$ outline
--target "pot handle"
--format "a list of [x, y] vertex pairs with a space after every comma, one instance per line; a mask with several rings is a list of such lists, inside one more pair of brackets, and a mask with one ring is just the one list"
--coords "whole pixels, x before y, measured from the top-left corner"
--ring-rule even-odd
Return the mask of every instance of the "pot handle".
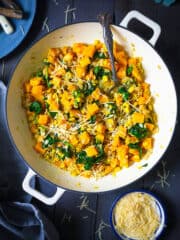
[[30, 184], [31, 179], [36, 175], [37, 175], [33, 170], [29, 168], [29, 169], [24, 179], [22, 184], [24, 191], [31, 195], [35, 198], [48, 205], [52, 205], [56, 203], [63, 194], [66, 191], [60, 188], [58, 186], [57, 189], [55, 193], [52, 197], [48, 197], [46, 196], [42, 193], [31, 187]]
[[129, 12], [120, 23], [120, 25], [127, 28], [128, 25], [131, 20], [135, 18], [136, 19], [143, 23], [153, 30], [153, 35], [149, 40], [150, 44], [151, 43], [154, 47], [159, 37], [161, 32], [161, 28], [160, 25], [155, 22], [138, 11], [134, 10], [133, 10]]

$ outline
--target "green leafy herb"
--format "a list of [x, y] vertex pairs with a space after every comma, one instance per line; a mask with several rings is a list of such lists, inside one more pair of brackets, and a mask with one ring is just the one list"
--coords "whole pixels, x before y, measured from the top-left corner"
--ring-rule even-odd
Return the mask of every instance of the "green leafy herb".
[[48, 59], [46, 58], [44, 58], [43, 61], [44, 65], [50, 66], [49, 65], [52, 63], [48, 62]]
[[140, 159], [142, 156], [142, 149], [139, 145], [139, 143], [131, 143], [127, 145], [129, 146], [129, 147], [133, 149], [137, 149], [139, 152]]
[[74, 102], [74, 106], [75, 108], [79, 108], [82, 104], [84, 98], [84, 94], [82, 90], [80, 89], [77, 90], [73, 92]]
[[95, 69], [93, 71], [97, 78], [100, 77], [102, 77], [103, 76], [104, 68], [100, 67], [101, 66], [97, 66], [93, 68]]
[[42, 109], [42, 106], [40, 102], [36, 101], [32, 102], [29, 108], [29, 109], [31, 112], [35, 112], [37, 114], [41, 113]]
[[102, 160], [104, 156], [104, 151], [102, 145], [103, 144], [99, 144], [95, 146], [97, 147], [99, 154], [98, 152], [98, 156], [94, 157], [88, 157], [85, 151], [84, 150], [78, 153], [77, 156], [77, 163], [85, 164], [84, 165], [84, 169], [86, 170], [90, 170], [94, 164]]
[[105, 106], [106, 107], [108, 111], [107, 110], [108, 114], [107, 112], [106, 116], [110, 116], [111, 115], [116, 114], [117, 108], [116, 104], [114, 103], [106, 103]]
[[102, 160], [104, 158], [105, 154], [103, 147], [103, 145], [98, 143], [97, 142], [96, 147], [98, 151], [98, 156], [96, 158], [97, 163], [98, 162]]
[[147, 167], [148, 165], [148, 163], [147, 163], [143, 165], [141, 166], [143, 167]]
[[45, 106], [47, 110], [48, 112], [49, 110], [49, 108], [50, 104], [46, 102], [45, 101]]
[[96, 116], [94, 115], [92, 116], [91, 116], [89, 120], [90, 124], [94, 124], [96, 121]]
[[46, 148], [49, 147], [49, 146], [54, 144], [60, 141], [57, 136], [56, 134], [53, 138], [50, 134], [48, 135], [47, 135], [43, 142], [42, 146], [44, 147], [42, 148]]
[[107, 58], [105, 54], [102, 52], [96, 51], [98, 52], [95, 52], [94, 56], [95, 60], [96, 58], [101, 59], [106, 59]]
[[43, 148], [49, 147], [47, 146], [54, 144], [54, 138], [53, 138], [49, 135], [44, 139], [43, 143], [42, 147], [43, 145]]
[[108, 70], [103, 68], [104, 67], [98, 66], [94, 67], [94, 70], [93, 71], [97, 79], [101, 79], [104, 75], [111, 77], [112, 73], [112, 72]]
[[82, 151], [78, 153], [77, 156], [77, 163], [84, 164], [84, 169], [87, 170], [91, 169], [91, 168], [95, 162], [95, 158], [93, 157], [88, 157], [86, 152], [84, 151]]
[[43, 74], [42, 70], [38, 70], [36, 73], [37, 78], [38, 77], [42, 77], [43, 75]]
[[131, 75], [133, 70], [133, 66], [128, 66], [126, 70], [127, 77], [128, 76], [130, 76]]
[[48, 73], [48, 67], [46, 67], [43, 73], [43, 78], [45, 83], [48, 88], [52, 87], [53, 86], [50, 82], [50, 79]]
[[62, 160], [64, 160], [66, 158], [71, 158], [73, 155], [73, 153], [71, 145], [67, 142], [65, 142], [63, 147], [58, 147], [58, 148], [60, 152], [58, 155], [58, 157]]
[[49, 112], [49, 113], [52, 118], [56, 118], [55, 117], [57, 113], [58, 112]]
[[126, 88], [121, 86], [118, 90], [118, 91], [122, 96], [124, 101], [127, 101], [128, 100], [130, 95]]
[[138, 124], [138, 123], [136, 124], [129, 129], [128, 132], [130, 135], [134, 136], [139, 139], [142, 139], [147, 136], [148, 131], [147, 128], [145, 128], [143, 124]]
[[88, 82], [84, 83], [83, 88], [82, 90], [85, 96], [88, 96], [95, 90], [96, 86], [97, 85], [95, 85], [90, 81], [86, 81]]

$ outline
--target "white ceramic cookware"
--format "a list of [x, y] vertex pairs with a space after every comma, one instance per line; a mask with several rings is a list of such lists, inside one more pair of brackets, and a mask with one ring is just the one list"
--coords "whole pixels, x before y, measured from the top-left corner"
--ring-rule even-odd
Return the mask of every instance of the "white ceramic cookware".
[[[75, 177], [66, 172], [55, 167], [40, 158], [40, 155], [35, 152], [33, 148], [33, 139], [27, 123], [25, 111], [22, 107], [22, 90], [23, 82], [27, 80], [33, 72], [35, 72], [41, 66], [42, 60], [47, 54], [49, 47], [57, 47], [65, 45], [71, 45], [75, 42], [82, 42], [91, 43], [98, 39], [103, 41], [102, 27], [99, 23], [93, 22], [77, 23], [59, 28], [48, 34], [33, 45], [20, 60], [15, 69], [8, 88], [6, 105], [7, 119], [10, 134], [15, 145], [29, 167], [29, 171], [23, 182], [23, 187], [25, 191], [47, 204], [52, 205], [58, 200], [65, 190], [72, 190], [86, 192], [101, 192], [116, 189], [124, 186], [135, 181], [144, 175], [160, 160], [168, 146], [172, 137], [176, 122], [177, 106], [177, 102], [175, 89], [172, 78], [165, 64], [153, 47], [158, 39], [161, 30], [158, 24], [136, 11], [130, 11], [122, 21], [119, 26], [112, 25], [113, 38], [125, 47], [129, 54], [142, 57], [146, 76], [146, 80], [151, 86], [151, 91], [155, 101], [155, 110], [158, 116], [159, 131], [155, 135], [155, 141], [152, 153], [148, 159], [144, 159], [140, 162], [135, 164], [128, 168], [118, 172], [116, 176], [109, 175], [97, 180], [93, 178], [87, 179], [80, 176]], [[50, 198], [30, 187], [30, 180], [36, 174], [44, 178], [57, 186], [57, 192]], [[134, 17], [145, 24], [153, 30], [153, 37], [147, 42], [126, 28], [129, 22]], [[146, 168], [141, 166], [147, 163]]]

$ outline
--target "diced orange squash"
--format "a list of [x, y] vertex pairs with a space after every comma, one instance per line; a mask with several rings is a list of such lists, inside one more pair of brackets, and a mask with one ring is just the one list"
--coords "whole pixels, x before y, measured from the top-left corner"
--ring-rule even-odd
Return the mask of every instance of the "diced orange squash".
[[89, 45], [85, 47], [83, 52], [83, 56], [86, 56], [92, 58], [93, 57], [96, 50], [95, 46], [93, 45]]
[[141, 160], [139, 155], [135, 155], [130, 158], [130, 160], [134, 162], [139, 162]]
[[93, 145], [89, 146], [88, 146], [85, 150], [88, 157], [93, 157], [98, 155], [98, 152], [95, 146]]
[[104, 141], [104, 134], [100, 134], [100, 133], [95, 136], [97, 137], [95, 137], [97, 142], [99, 142], [103, 143]]
[[118, 127], [118, 133], [121, 138], [125, 139], [127, 134], [127, 128], [121, 125]]
[[42, 143], [41, 142], [37, 142], [35, 146], [34, 147], [34, 148], [38, 153], [43, 154], [45, 153], [45, 149], [42, 148]]
[[101, 93], [100, 89], [98, 87], [92, 92], [91, 97], [95, 100], [99, 100], [102, 94]]
[[116, 74], [118, 75], [116, 76], [120, 79], [124, 78], [126, 75], [126, 68], [122, 67], [120, 67]]
[[73, 134], [71, 135], [70, 135], [69, 139], [71, 144], [74, 146], [77, 146], [79, 142], [77, 136]]
[[99, 64], [101, 64], [99, 65], [107, 69], [111, 70], [112, 69], [110, 61], [110, 59], [106, 59], [102, 60]]
[[146, 104], [147, 99], [144, 97], [139, 97], [137, 100], [138, 104], [141, 105]]
[[63, 61], [66, 62], [72, 62], [73, 58], [74, 57], [72, 52], [67, 53], [63, 58]]
[[153, 145], [153, 140], [150, 136], [149, 138], [145, 138], [142, 143], [142, 147], [147, 150], [148, 150], [152, 149]]
[[52, 100], [50, 100], [48, 101], [49, 105], [49, 110], [52, 111], [57, 111], [59, 109], [59, 105], [56, 101]]
[[128, 146], [126, 145], [121, 145], [121, 146], [117, 148], [117, 157], [120, 162], [120, 166], [123, 167], [128, 167], [129, 163], [128, 165]]
[[41, 125], [47, 125], [47, 124], [49, 121], [49, 116], [45, 114], [40, 114], [38, 117], [38, 123]]
[[141, 59], [139, 58], [129, 58], [128, 61], [128, 66], [132, 66], [133, 67], [132, 72], [132, 76], [136, 79], [138, 80], [136, 81], [142, 82], [144, 78], [144, 73], [141, 63]]
[[98, 123], [95, 128], [95, 130], [99, 133], [104, 134], [106, 129], [106, 128], [105, 124], [102, 123]]
[[150, 123], [145, 123], [145, 127], [151, 131], [153, 131], [155, 127], [154, 124]]
[[86, 72], [86, 68], [85, 67], [77, 66], [76, 67], [76, 73], [79, 78], [83, 78], [85, 76]]
[[66, 55], [70, 49], [71, 48], [67, 46], [63, 46], [61, 49], [61, 50], [64, 56], [65, 55]]
[[82, 43], [74, 43], [72, 49], [73, 49], [73, 53], [74, 51], [77, 55], [82, 54], [82, 53], [86, 47], [86, 44]]
[[78, 117], [80, 115], [80, 111], [76, 109], [71, 109], [70, 112], [70, 116], [73, 117]]
[[91, 62], [89, 58], [90, 57], [85, 56], [83, 57], [79, 60], [79, 62], [81, 67], [83, 67], [83, 68], [88, 66]]
[[99, 108], [97, 104], [95, 103], [91, 103], [93, 104], [88, 104], [87, 107], [87, 112], [88, 118], [95, 114], [99, 111]]
[[79, 138], [82, 144], [85, 145], [86, 145], [90, 142], [91, 138], [89, 134], [85, 131], [83, 132], [79, 135]]
[[33, 86], [31, 90], [31, 95], [37, 100], [41, 102], [43, 99], [43, 86], [41, 85], [36, 85], [38, 86]]
[[68, 87], [68, 90], [72, 92], [76, 90], [78, 88], [73, 84], [68, 84], [67, 89]]
[[116, 120], [115, 122], [114, 118], [108, 118], [110, 119], [106, 119], [105, 123], [106, 121], [106, 126], [109, 131], [113, 131], [115, 129], [116, 125]]
[[42, 80], [42, 78], [40, 77], [34, 77], [30, 79], [30, 85], [32, 86], [36, 86], [41, 84]]
[[54, 63], [57, 56], [59, 56], [60, 52], [60, 49], [58, 48], [50, 48], [48, 52], [47, 58], [48, 62], [53, 63]]
[[61, 81], [62, 81], [60, 77], [55, 76], [51, 81], [51, 82], [54, 86], [58, 88], [59, 86], [60, 88], [60, 85]]
[[101, 94], [100, 99], [99, 98], [100, 103], [105, 103], [109, 101], [108, 95], [107, 97], [105, 94]]
[[121, 94], [117, 93], [115, 93], [114, 96], [116, 103], [117, 106], [121, 106], [123, 99]]
[[103, 46], [102, 42], [98, 41], [100, 40], [95, 40], [94, 43], [95, 48], [98, 50], [100, 50]]
[[137, 123], [144, 123], [144, 114], [138, 112], [134, 112], [132, 115], [132, 121], [134, 125]]
[[119, 52], [115, 52], [115, 58], [117, 61], [118, 62], [122, 65], [125, 66], [127, 65], [127, 54], [123, 51], [117, 51]]
[[64, 76], [66, 72], [67, 71], [63, 68], [61, 68], [56, 71], [56, 76], [61, 77], [59, 76]]
[[110, 166], [105, 166], [105, 168], [103, 172], [103, 176], [107, 175], [108, 174], [112, 171], [112, 167]]
[[129, 153], [134, 155], [138, 155], [139, 157], [139, 151], [137, 149], [129, 148]]
[[112, 142], [112, 146], [115, 147], [116, 150], [116, 147], [120, 146], [121, 142], [118, 134], [116, 134], [113, 138]]

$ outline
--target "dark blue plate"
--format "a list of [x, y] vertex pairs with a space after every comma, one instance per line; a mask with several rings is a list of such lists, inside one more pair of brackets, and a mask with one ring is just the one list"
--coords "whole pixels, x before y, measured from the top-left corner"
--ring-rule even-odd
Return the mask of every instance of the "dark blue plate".
[[0, 28], [0, 59], [4, 57], [14, 50], [23, 40], [26, 36], [31, 26], [35, 15], [36, 9], [36, 0], [16, 0], [16, 3], [20, 6], [24, 13], [24, 18], [19, 20], [20, 19], [16, 19], [8, 18], [14, 29], [14, 31], [12, 34], [8, 35]]

